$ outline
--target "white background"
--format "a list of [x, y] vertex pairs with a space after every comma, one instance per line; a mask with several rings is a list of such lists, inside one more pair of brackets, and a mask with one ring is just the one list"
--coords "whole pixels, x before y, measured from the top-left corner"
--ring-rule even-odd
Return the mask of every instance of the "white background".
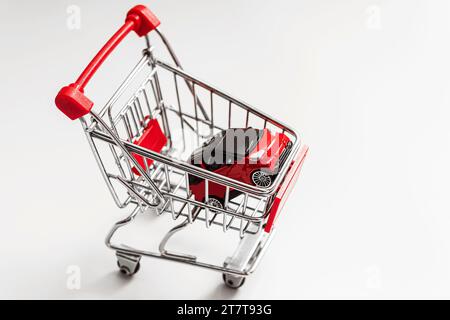
[[[297, 128], [310, 149], [302, 174], [278, 224], [278, 232], [259, 268], [238, 292], [225, 288], [218, 273], [153, 259], [142, 261], [141, 271], [131, 280], [118, 275], [113, 252], [104, 247], [103, 239], [112, 224], [126, 214], [114, 206], [78, 123], [70, 121], [55, 108], [53, 100], [60, 87], [72, 82], [93, 55], [122, 22], [133, 1], [2, 1], [0, 5], [1, 147], [0, 298], [193, 298], [450, 298], [450, 169], [449, 135], [450, 103], [450, 1], [407, 0], [195, 1], [153, 1], [146, 3], [162, 20], [161, 28], [171, 41], [186, 69]], [[133, 35], [112, 56], [92, 82], [87, 93], [100, 106], [139, 57], [143, 42]], [[81, 8], [81, 30], [71, 30], [67, 25], [69, 4]], [[143, 220], [138, 226], [145, 245], [155, 243], [160, 235], [149, 231], [153, 222]], [[81, 271], [81, 286], [78, 291], [66, 287], [71, 266], [76, 266]], [[199, 239], [200, 227], [185, 235], [208, 246], [211, 229]]]

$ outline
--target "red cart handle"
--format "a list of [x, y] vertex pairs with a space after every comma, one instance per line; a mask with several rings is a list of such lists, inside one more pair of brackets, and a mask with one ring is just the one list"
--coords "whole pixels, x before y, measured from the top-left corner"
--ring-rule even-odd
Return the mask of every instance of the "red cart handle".
[[127, 14], [125, 22], [121, 28], [115, 33], [101, 49], [88, 65], [75, 82], [61, 89], [55, 99], [56, 106], [67, 116], [73, 120], [77, 119], [89, 113], [93, 106], [93, 102], [84, 95], [84, 89], [92, 77], [105, 60], [116, 47], [131, 31], [135, 31], [138, 36], [142, 37], [158, 27], [160, 22], [156, 16], [144, 5], [137, 5], [130, 10]]

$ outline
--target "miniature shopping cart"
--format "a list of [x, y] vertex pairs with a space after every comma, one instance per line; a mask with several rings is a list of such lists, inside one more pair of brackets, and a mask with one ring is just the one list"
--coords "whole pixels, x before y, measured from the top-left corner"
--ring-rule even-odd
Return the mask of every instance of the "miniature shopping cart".
[[[158, 28], [160, 22], [147, 7], [140, 5], [129, 10], [125, 22], [93, 59], [76, 82], [61, 89], [55, 100], [57, 107], [71, 119], [79, 119], [108, 188], [119, 208], [132, 208], [130, 215], [115, 224], [105, 239], [107, 246], [115, 251], [120, 271], [130, 276], [139, 270], [141, 256], [172, 260], [222, 272], [226, 285], [236, 289], [243, 284], [246, 277], [256, 269], [274, 234], [274, 224], [298, 176], [308, 148], [301, 144], [296, 131], [258, 110], [184, 71], [168, 42]], [[289, 151], [271, 185], [263, 187], [242, 182], [191, 164], [186, 161], [191, 152], [220, 131], [236, 127], [268, 128], [271, 132], [279, 132], [288, 136], [291, 142]], [[84, 95], [84, 88], [102, 63], [115, 48], [132, 30], [147, 41], [142, 57], [102, 109], [97, 112], [92, 111], [93, 102]], [[168, 240], [176, 233], [195, 224], [202, 223], [207, 229], [207, 233], [222, 230], [225, 234], [235, 233], [239, 244], [234, 254], [217, 264], [188, 253], [176, 253], [167, 249]], [[131, 223], [140, 213], [145, 214], [168, 215], [175, 225], [165, 235], [159, 243], [159, 252], [152, 252], [113, 242], [112, 239], [117, 230]], [[202, 202], [193, 197], [190, 186], [191, 177], [205, 180], [205, 195], [212, 184], [221, 186], [226, 189], [224, 206], [220, 208], [211, 205], [207, 197]], [[167, 49], [166, 54], [174, 62], [170, 64], [156, 57], [154, 43], [157, 39]], [[155, 39], [148, 37], [151, 31], [158, 35]], [[230, 193], [238, 191], [239, 196], [230, 198]]]

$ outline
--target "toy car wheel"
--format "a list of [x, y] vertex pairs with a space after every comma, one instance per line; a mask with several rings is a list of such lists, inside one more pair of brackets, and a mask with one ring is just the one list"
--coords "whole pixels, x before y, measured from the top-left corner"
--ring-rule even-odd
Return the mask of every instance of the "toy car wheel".
[[[217, 198], [213, 197], [209, 197], [208, 201], [206, 203], [207, 205], [221, 209], [223, 209], [223, 205], [222, 201]], [[212, 209], [211, 211], [213, 211]]]
[[261, 187], [269, 187], [272, 183], [272, 176], [266, 172], [265, 172], [261, 170], [256, 170], [258, 171], [253, 172], [251, 176], [252, 181], [256, 186]]

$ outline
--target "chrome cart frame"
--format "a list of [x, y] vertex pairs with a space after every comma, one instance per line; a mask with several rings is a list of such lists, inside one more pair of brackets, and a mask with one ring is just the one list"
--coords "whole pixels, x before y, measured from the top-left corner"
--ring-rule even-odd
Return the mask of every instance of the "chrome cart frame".
[[[274, 235], [273, 221], [278, 215], [299, 173], [308, 149], [300, 143], [299, 135], [295, 130], [236, 98], [184, 71], [169, 43], [158, 27], [159, 23], [146, 7], [138, 6], [129, 11], [125, 25], [114, 35], [67, 93], [61, 91], [56, 101], [59, 108], [70, 117], [80, 119], [82, 126], [106, 184], [119, 208], [132, 207], [131, 214], [114, 225], [106, 238], [106, 245], [115, 251], [120, 270], [129, 276], [138, 271], [141, 257], [152, 257], [180, 262], [222, 272], [225, 284], [236, 289], [243, 284], [246, 277], [256, 269]], [[292, 143], [292, 147], [272, 184], [266, 188], [244, 183], [189, 164], [185, 161], [190, 153], [213, 135], [222, 130], [236, 126], [264, 128], [287, 135]], [[113, 95], [99, 112], [92, 111], [92, 104], [86, 108], [84, 86], [98, 67], [119, 42], [132, 30], [145, 37], [146, 45], [142, 57]], [[225, 259], [224, 264], [215, 264], [187, 253], [177, 253], [168, 249], [168, 242], [175, 233], [188, 229], [192, 223], [203, 223], [207, 229], [234, 232], [241, 238], [239, 244], [233, 255]], [[168, 231], [159, 244], [159, 251], [152, 252], [113, 242], [115, 232], [131, 223], [137, 215], [144, 213], [157, 215], [168, 214], [177, 224]], [[135, 141], [141, 137], [148, 123], [154, 119], [161, 125], [167, 142], [160, 153], [138, 146]], [[208, 201], [208, 188], [211, 183], [225, 187], [224, 208], [212, 207]], [[174, 64], [170, 64], [156, 57], [153, 41], [148, 34], [152, 29], [166, 48]], [[203, 202], [196, 200], [190, 191], [189, 180], [190, 175], [204, 180], [206, 197]], [[230, 197], [230, 190], [238, 191], [240, 195], [235, 198]], [[75, 108], [83, 109], [81, 116], [73, 115]], [[140, 29], [146, 20], [150, 31]], [[73, 105], [80, 93], [84, 97]], [[140, 164], [136, 156], [145, 159]]]

